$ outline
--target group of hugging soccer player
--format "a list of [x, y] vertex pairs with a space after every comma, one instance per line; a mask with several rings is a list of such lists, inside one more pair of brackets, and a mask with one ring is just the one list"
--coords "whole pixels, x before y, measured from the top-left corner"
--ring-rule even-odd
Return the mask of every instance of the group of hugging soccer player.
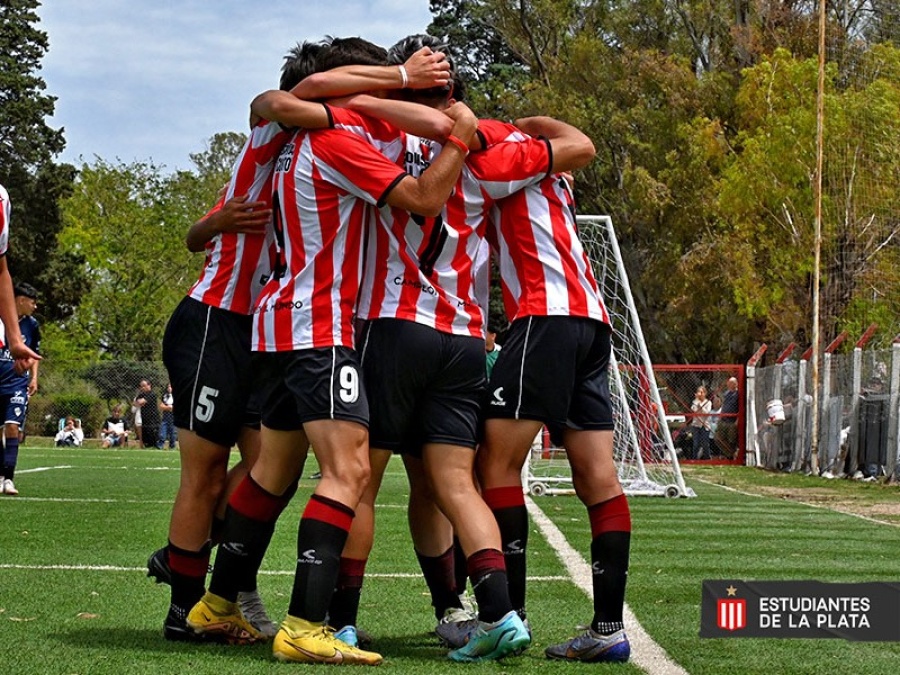
[[[631, 654], [622, 619], [630, 542], [630, 512], [613, 461], [613, 421], [607, 376], [612, 328], [577, 232], [569, 173], [590, 163], [595, 151], [589, 138], [570, 125], [542, 115], [508, 122], [477, 118], [464, 103], [464, 85], [442, 40], [414, 34], [386, 50], [357, 37], [300, 43], [286, 55], [279, 88], [259, 95], [251, 104], [250, 133], [218, 202], [186, 235], [189, 249], [206, 253], [205, 269], [168, 321], [162, 355], [172, 383], [181, 455], [181, 480], [173, 505], [167, 545], [150, 555], [147, 574], [171, 586], [171, 601], [163, 626], [166, 639], [247, 644], [272, 640], [274, 658], [290, 662], [378, 665], [384, 657], [372, 650], [379, 639], [356, 626], [366, 564], [373, 545], [376, 497], [391, 455], [401, 456], [410, 484], [408, 518], [414, 546], [435, 612], [437, 634], [452, 661], [476, 662], [520, 654], [533, 640], [525, 609], [528, 519], [520, 472], [534, 438], [545, 424], [567, 451], [576, 493], [587, 508], [592, 540], [593, 618], [577, 635], [545, 649], [549, 658], [577, 661], [626, 661]], [[286, 617], [278, 626], [270, 620], [258, 594], [256, 578], [279, 516], [294, 494], [310, 447], [322, 473], [298, 523], [296, 568]], [[510, 328], [488, 383], [485, 368], [485, 329], [491, 255], [496, 257]], [[478, 612], [467, 610], [460, 596], [469, 578]], [[236, 443], [242, 459], [229, 470], [229, 451]], [[208, 584], [207, 575], [213, 545], [218, 547]]]

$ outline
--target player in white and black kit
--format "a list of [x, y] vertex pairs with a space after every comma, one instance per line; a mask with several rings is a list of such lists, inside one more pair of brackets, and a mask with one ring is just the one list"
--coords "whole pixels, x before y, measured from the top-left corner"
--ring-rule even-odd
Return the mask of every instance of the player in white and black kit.
[[[587, 508], [590, 525], [594, 615], [589, 627], [581, 635], [546, 649], [547, 657], [575, 661], [627, 661], [631, 653], [622, 620], [629, 554], [631, 524], [628, 503], [619, 482], [613, 456], [613, 418], [608, 384], [611, 338], [609, 319], [577, 231], [571, 187], [563, 176], [553, 175], [499, 203], [493, 218], [492, 243], [498, 254], [504, 301], [511, 327], [492, 371], [485, 406], [485, 438], [478, 456], [477, 469], [485, 500], [491, 506], [502, 533], [513, 602], [523, 616], [525, 612], [525, 576], [528, 524], [520, 473], [535, 435], [546, 423], [554, 439], [566, 448], [576, 493]], [[551, 122], [539, 119], [518, 127], [533, 135], [548, 134]], [[584, 135], [581, 143], [593, 154], [592, 142]], [[482, 131], [504, 137], [503, 127]]]
[[[4, 414], [3, 446], [0, 452], [0, 494], [18, 495], [19, 491], [14, 482], [15, 472], [19, 452], [20, 432], [24, 427], [29, 398], [37, 391], [39, 361], [34, 361], [28, 369], [21, 373], [17, 372], [14, 358], [8, 349], [1, 349], [0, 354], [0, 413]], [[19, 331], [26, 345], [36, 353], [40, 352], [41, 333], [39, 324], [33, 315], [37, 305], [37, 290], [27, 282], [14, 285], [14, 294], [18, 320]]]

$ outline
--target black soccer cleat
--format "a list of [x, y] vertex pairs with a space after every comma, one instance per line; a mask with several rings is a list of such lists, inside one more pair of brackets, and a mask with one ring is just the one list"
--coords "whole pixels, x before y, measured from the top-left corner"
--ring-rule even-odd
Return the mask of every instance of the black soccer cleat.
[[171, 585], [172, 572], [167, 559], [167, 549], [164, 547], [152, 553], [147, 562], [147, 576], [154, 579], [156, 583]]

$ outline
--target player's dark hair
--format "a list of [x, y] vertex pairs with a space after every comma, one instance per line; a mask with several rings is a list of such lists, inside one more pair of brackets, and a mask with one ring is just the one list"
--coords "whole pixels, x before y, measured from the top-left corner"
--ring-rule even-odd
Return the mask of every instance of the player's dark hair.
[[306, 41], [298, 43], [285, 55], [280, 78], [280, 90], [289, 91], [301, 81], [310, 75], [318, 71], [318, 57], [328, 46], [327, 41], [313, 42]]
[[19, 283], [14, 286], [14, 297], [23, 296], [32, 299], [37, 299], [37, 290], [31, 285], [27, 283]]
[[380, 66], [387, 65], [387, 51], [383, 48], [359, 37], [351, 37], [347, 38], [332, 38], [327, 48], [320, 53], [318, 61], [318, 67], [320, 71], [324, 71], [339, 67], [350, 65], [361, 65]]
[[403, 64], [416, 52], [425, 47], [444, 53], [451, 68], [451, 81], [448, 85], [426, 89], [404, 91], [404, 97], [411, 100], [422, 101], [431, 103], [444, 102], [452, 95], [456, 101], [465, 101], [465, 84], [456, 68], [446, 40], [427, 34], [414, 34], [401, 39], [388, 50], [388, 60], [390, 64], [395, 65]]

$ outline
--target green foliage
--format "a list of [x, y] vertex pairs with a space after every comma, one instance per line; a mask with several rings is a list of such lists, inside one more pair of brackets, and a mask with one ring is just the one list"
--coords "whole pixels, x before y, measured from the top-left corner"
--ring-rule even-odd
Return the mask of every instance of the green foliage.
[[[623, 3], [534, 0], [513, 4], [492, 0], [438, 3], [448, 35], [466, 35], [471, 25], [490, 26], [524, 65], [510, 76], [504, 63], [485, 64], [471, 100], [478, 113], [508, 118], [547, 113], [578, 126], [590, 136], [598, 152], [595, 161], [575, 177], [580, 212], [609, 214], [613, 218], [652, 355], [660, 361], [728, 361], [748, 358], [759, 342], [782, 344], [810, 335], [815, 213], [817, 40], [815, 8], [807, 2], [773, 6], [757, 3], [639, 0]], [[873, 307], [897, 297], [896, 253], [898, 124], [897, 51], [891, 45], [860, 42], [859, 35], [889, 26], [897, 12], [875, 3], [867, 16], [842, 14], [839, 6], [829, 6], [822, 267], [823, 327], [827, 336], [887, 311]]]
[[58, 201], [71, 190], [74, 168], [68, 165], [56, 165], [50, 160], [64, 148], [63, 131], [51, 129], [45, 120], [53, 115], [56, 99], [44, 93], [45, 83], [39, 76], [40, 62], [48, 48], [47, 33], [37, 29], [37, 0], [14, 0], [0, 5], [0, 182], [8, 190], [13, 207], [9, 262], [10, 272], [16, 280], [32, 283], [39, 290], [42, 320], [51, 321], [63, 318], [71, 313], [79, 295], [86, 291], [86, 279], [79, 272], [77, 260], [57, 255], [57, 236], [61, 227]]
[[194, 164], [200, 177], [205, 180], [209, 180], [220, 185], [229, 179], [234, 162], [242, 149], [247, 139], [247, 134], [234, 132], [217, 133], [207, 141], [205, 152], [197, 153], [190, 153], [190, 159]]
[[5, 183], [6, 173], [13, 167], [36, 167], [45, 164], [64, 147], [62, 131], [51, 129], [44, 120], [53, 115], [55, 98], [44, 94], [45, 84], [37, 74], [40, 69], [40, 62], [48, 47], [47, 34], [36, 27], [38, 20], [36, 9], [40, 3], [36, 0], [6, 0], [0, 7], [0, 140], [0, 181]]
[[139, 359], [154, 358], [168, 317], [196, 277], [200, 260], [188, 252], [183, 241], [186, 230], [214, 200], [214, 193], [203, 190], [203, 180], [187, 172], [165, 177], [153, 164], [110, 165], [99, 159], [93, 166], [83, 165], [74, 193], [62, 205], [65, 225], [60, 237], [61, 250], [84, 259], [84, 269], [91, 281], [91, 288], [81, 299], [78, 309], [67, 325], [67, 339], [79, 345], [90, 345], [99, 353]]
[[146, 362], [126, 360], [108, 360], [92, 364], [85, 369], [83, 377], [95, 386], [100, 396], [111, 404], [116, 401], [131, 401], [134, 396], [137, 385], [141, 379], [147, 379], [159, 389], [161, 384], [168, 381], [167, 375], [159, 362]]
[[69, 415], [81, 419], [86, 436], [92, 436], [98, 432], [108, 412], [108, 407], [93, 384], [79, 376], [77, 370], [69, 367], [61, 367], [49, 359], [41, 365], [39, 394], [30, 398], [28, 416], [26, 421], [28, 434], [35, 435], [54, 436], [57, 430], [59, 419]]

